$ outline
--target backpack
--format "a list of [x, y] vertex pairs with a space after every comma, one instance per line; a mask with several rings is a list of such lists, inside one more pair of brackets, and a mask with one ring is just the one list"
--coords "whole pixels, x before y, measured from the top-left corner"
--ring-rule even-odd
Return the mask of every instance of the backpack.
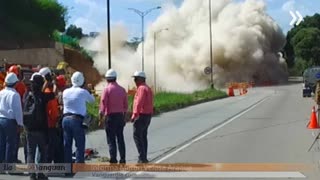
[[[51, 128], [56, 128], [57, 126], [57, 122], [59, 121], [60, 117], [60, 110], [58, 98], [55, 98], [51, 100], [47, 103], [46, 111], [47, 110], [48, 123], [48, 127]], [[50, 92], [50, 90], [48, 88], [44, 91], [46, 92]]]
[[37, 122], [34, 119], [34, 118], [36, 115], [36, 105], [39, 103], [32, 92], [28, 92], [24, 97], [23, 104], [23, 123], [25, 127], [30, 128], [34, 127], [35, 126]]

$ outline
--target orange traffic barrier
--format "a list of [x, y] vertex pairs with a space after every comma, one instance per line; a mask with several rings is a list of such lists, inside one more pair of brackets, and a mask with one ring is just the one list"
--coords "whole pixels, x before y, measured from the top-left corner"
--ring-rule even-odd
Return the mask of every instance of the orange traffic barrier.
[[235, 96], [234, 93], [233, 87], [231, 85], [228, 89], [228, 96]]
[[310, 116], [310, 121], [308, 125], [308, 129], [318, 129], [320, 128], [317, 120], [317, 114], [316, 116], [315, 106], [313, 106], [312, 111], [311, 118]]
[[248, 92], [246, 88], [244, 88], [243, 91], [244, 96], [246, 93], [247, 95], [247, 91]]

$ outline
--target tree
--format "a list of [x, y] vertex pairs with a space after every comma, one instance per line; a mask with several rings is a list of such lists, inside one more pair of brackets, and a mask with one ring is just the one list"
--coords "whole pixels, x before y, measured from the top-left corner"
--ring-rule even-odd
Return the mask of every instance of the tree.
[[292, 42], [291, 43], [294, 48], [295, 56], [300, 57], [309, 63], [311, 60], [311, 64], [316, 65], [320, 65], [320, 29], [316, 28], [303, 28], [292, 38]]
[[82, 28], [78, 27], [74, 25], [70, 25], [67, 29], [66, 31], [66, 35], [71, 36], [69, 37], [80, 39], [84, 36], [82, 32]]
[[[303, 22], [298, 26], [296, 26], [289, 31], [286, 38], [287, 42], [284, 48], [284, 51], [285, 57], [287, 61], [288, 66], [291, 68], [294, 66], [296, 57], [297, 55], [295, 50], [299, 49], [302, 50], [299, 48], [297, 48], [294, 46], [298, 44], [292, 44], [293, 42], [292, 40], [296, 35], [298, 33], [302, 30], [306, 28], [315, 28], [320, 29], [320, 14], [316, 14], [312, 16], [307, 16], [305, 17]], [[313, 51], [317, 52], [316, 48], [314, 48]], [[299, 54], [300, 56], [302, 52], [300, 50]], [[299, 36], [304, 36], [300, 34]], [[302, 46], [300, 43], [300, 47]]]
[[0, 6], [0, 39], [2, 40], [21, 41], [19, 42], [34, 40], [47, 40], [52, 38], [52, 33], [56, 30], [63, 32], [65, 29], [65, 20], [67, 9], [60, 4], [55, 0], [2, 0]]

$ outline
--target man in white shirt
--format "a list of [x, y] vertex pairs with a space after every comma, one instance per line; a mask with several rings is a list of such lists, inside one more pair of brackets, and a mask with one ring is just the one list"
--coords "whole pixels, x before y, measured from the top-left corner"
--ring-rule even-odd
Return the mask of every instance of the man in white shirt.
[[62, 123], [64, 134], [64, 147], [65, 163], [72, 163], [72, 145], [73, 139], [75, 140], [76, 150], [76, 163], [84, 163], [85, 141], [85, 131], [83, 127], [83, 122], [84, 118], [87, 114], [86, 103], [93, 103], [95, 100], [94, 96], [89, 93], [89, 91], [83, 88], [85, 82], [83, 74], [80, 72], [76, 72], [71, 76], [72, 87], [68, 88], [63, 91], [63, 119]]
[[21, 132], [23, 129], [23, 116], [21, 103], [21, 99], [19, 94], [14, 88], [17, 82], [19, 81], [17, 77], [14, 73], [10, 73], [6, 76], [5, 80], [6, 88], [0, 91], [0, 163], [14, 163], [15, 159], [14, 154], [16, 148], [17, 136], [17, 131]]

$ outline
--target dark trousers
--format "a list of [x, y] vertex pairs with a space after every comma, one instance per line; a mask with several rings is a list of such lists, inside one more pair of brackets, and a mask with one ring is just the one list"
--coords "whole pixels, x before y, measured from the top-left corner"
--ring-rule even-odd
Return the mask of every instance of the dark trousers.
[[63, 163], [64, 161], [64, 157], [63, 138], [61, 132], [63, 130], [61, 130], [57, 128], [49, 128], [48, 131], [48, 143], [47, 162], [50, 163], [52, 162], [57, 163]]
[[123, 132], [126, 122], [125, 123], [125, 118], [123, 113], [115, 113], [107, 116], [105, 123], [105, 129], [107, 137], [107, 142], [109, 147], [110, 161], [112, 163], [117, 163], [117, 143], [120, 156], [120, 162], [125, 162], [126, 156], [125, 152], [126, 153], [124, 137]]
[[46, 132], [38, 131], [30, 131], [28, 132], [27, 133], [27, 153], [28, 151], [27, 162], [30, 163], [35, 163], [35, 160], [36, 150], [38, 146], [40, 157], [40, 162], [38, 163], [47, 163], [46, 158], [47, 149], [48, 145], [48, 135]]
[[140, 115], [138, 119], [134, 122], [133, 127], [134, 125], [134, 130], [133, 134], [135, 143], [139, 154], [139, 160], [141, 161], [145, 161], [147, 160], [148, 146], [147, 133], [148, 135], [148, 128], [150, 124], [151, 120], [151, 115]]
[[83, 122], [84, 121], [72, 116], [65, 116], [62, 123], [63, 127], [64, 137], [64, 157], [65, 163], [72, 163], [72, 149], [73, 139], [75, 140], [76, 152], [76, 163], [84, 163], [85, 159], [84, 160], [85, 146], [85, 131], [82, 125]]
[[16, 151], [17, 131], [17, 124], [15, 120], [10, 119], [0, 118], [0, 163], [6, 162], [7, 163], [14, 163], [15, 161], [15, 154], [14, 152]]

